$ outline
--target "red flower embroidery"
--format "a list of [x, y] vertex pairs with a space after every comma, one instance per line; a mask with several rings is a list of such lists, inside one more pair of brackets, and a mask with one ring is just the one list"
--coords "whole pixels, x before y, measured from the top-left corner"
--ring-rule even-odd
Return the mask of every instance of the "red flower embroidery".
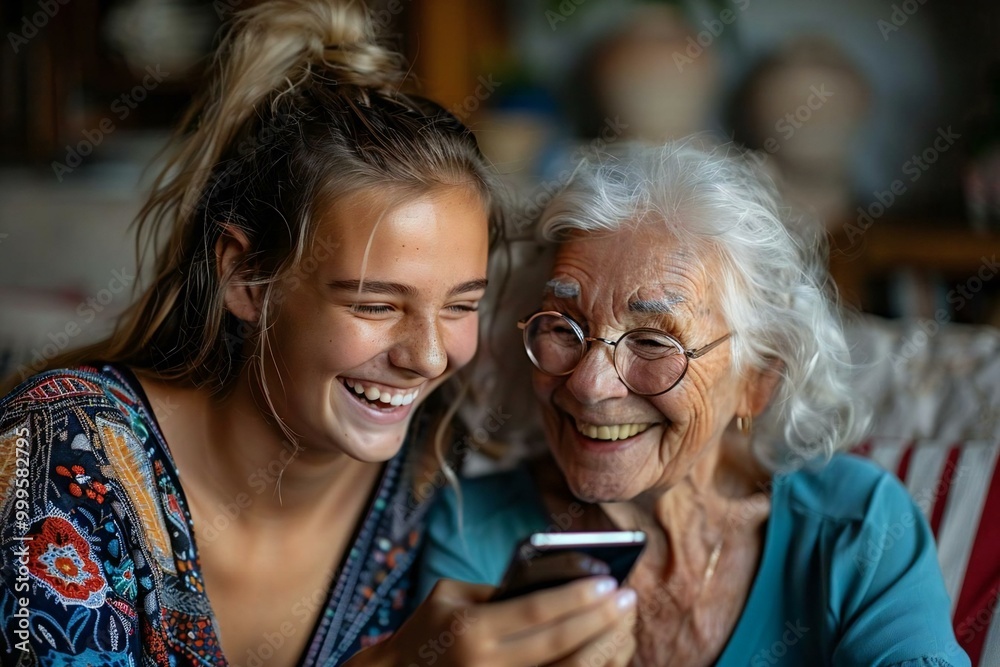
[[28, 544], [28, 570], [65, 600], [93, 607], [103, 604], [107, 585], [98, 565], [91, 556], [89, 544], [68, 520], [51, 515], [44, 520], [39, 530]]
[[107, 487], [100, 482], [95, 481], [88, 475], [83, 467], [79, 465], [73, 465], [70, 470], [64, 466], [60, 465], [55, 467], [55, 471], [58, 475], [71, 478], [73, 480], [68, 485], [69, 492], [75, 497], [79, 497], [85, 494], [88, 498], [95, 500], [100, 504], [104, 502], [104, 497], [107, 492]]

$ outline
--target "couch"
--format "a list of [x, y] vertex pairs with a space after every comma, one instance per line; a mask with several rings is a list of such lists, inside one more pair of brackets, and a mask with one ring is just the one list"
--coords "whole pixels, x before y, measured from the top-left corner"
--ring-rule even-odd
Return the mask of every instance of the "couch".
[[[876, 415], [870, 437], [852, 450], [871, 459], [900, 477], [925, 515], [935, 535], [945, 582], [952, 600], [952, 617], [957, 639], [976, 665], [1000, 666], [1000, 614], [994, 614], [1000, 590], [1000, 331], [989, 327], [920, 321], [904, 322], [865, 317], [849, 328], [855, 357], [867, 366], [859, 390], [873, 401]], [[892, 540], [891, 526], [886, 526], [886, 540]]]

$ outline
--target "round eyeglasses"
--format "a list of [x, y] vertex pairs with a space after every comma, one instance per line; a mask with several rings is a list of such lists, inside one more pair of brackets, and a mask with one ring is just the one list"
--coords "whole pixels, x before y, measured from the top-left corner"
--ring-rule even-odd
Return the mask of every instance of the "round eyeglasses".
[[565, 315], [555, 311], [541, 311], [517, 323], [523, 331], [524, 346], [530, 359], [541, 372], [553, 376], [564, 376], [573, 373], [585, 356], [592, 342], [602, 342], [614, 348], [613, 361], [618, 376], [629, 390], [643, 396], [656, 396], [667, 392], [677, 385], [685, 375], [690, 360], [699, 358], [731, 337], [730, 333], [696, 350], [686, 350], [680, 342], [665, 332], [651, 328], [638, 328], [628, 331], [615, 340], [586, 336], [579, 324]]

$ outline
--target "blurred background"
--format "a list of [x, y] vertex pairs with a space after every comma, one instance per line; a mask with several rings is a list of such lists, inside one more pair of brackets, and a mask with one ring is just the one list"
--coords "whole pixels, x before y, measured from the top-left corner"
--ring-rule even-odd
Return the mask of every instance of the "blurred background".
[[[368, 3], [380, 32], [409, 57], [422, 88], [474, 128], [485, 150], [519, 198], [512, 221], [514, 234], [528, 234], [532, 219], [569, 173], [580, 145], [602, 146], [626, 139], [660, 140], [699, 132], [736, 140], [756, 149], [796, 212], [821, 219], [831, 233], [831, 268], [845, 300], [875, 314], [933, 320], [1000, 324], [1000, 143], [1000, 9], [991, 0], [841, 0], [690, 0], [630, 2], [591, 0], [381, 0]], [[137, 280], [131, 224], [155, 172], [156, 155], [203, 77], [204, 68], [223, 19], [252, 0], [3, 0], [0, 82], [0, 372], [37, 368], [61, 351], [106, 335], [113, 317], [129, 303]]]

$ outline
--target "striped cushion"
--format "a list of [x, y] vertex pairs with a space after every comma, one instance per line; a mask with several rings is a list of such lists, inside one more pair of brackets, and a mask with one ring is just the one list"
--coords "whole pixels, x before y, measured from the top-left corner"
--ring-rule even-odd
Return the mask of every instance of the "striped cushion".
[[958, 641], [971, 657], [973, 665], [1000, 665], [1000, 614], [992, 613], [1000, 595], [1000, 460], [1000, 440], [972, 440], [956, 443], [937, 440], [918, 440], [877, 437], [855, 448], [854, 452], [868, 457], [886, 469], [895, 472], [904, 483], [929, 522], [937, 541], [940, 564], [952, 603], [952, 618]]

